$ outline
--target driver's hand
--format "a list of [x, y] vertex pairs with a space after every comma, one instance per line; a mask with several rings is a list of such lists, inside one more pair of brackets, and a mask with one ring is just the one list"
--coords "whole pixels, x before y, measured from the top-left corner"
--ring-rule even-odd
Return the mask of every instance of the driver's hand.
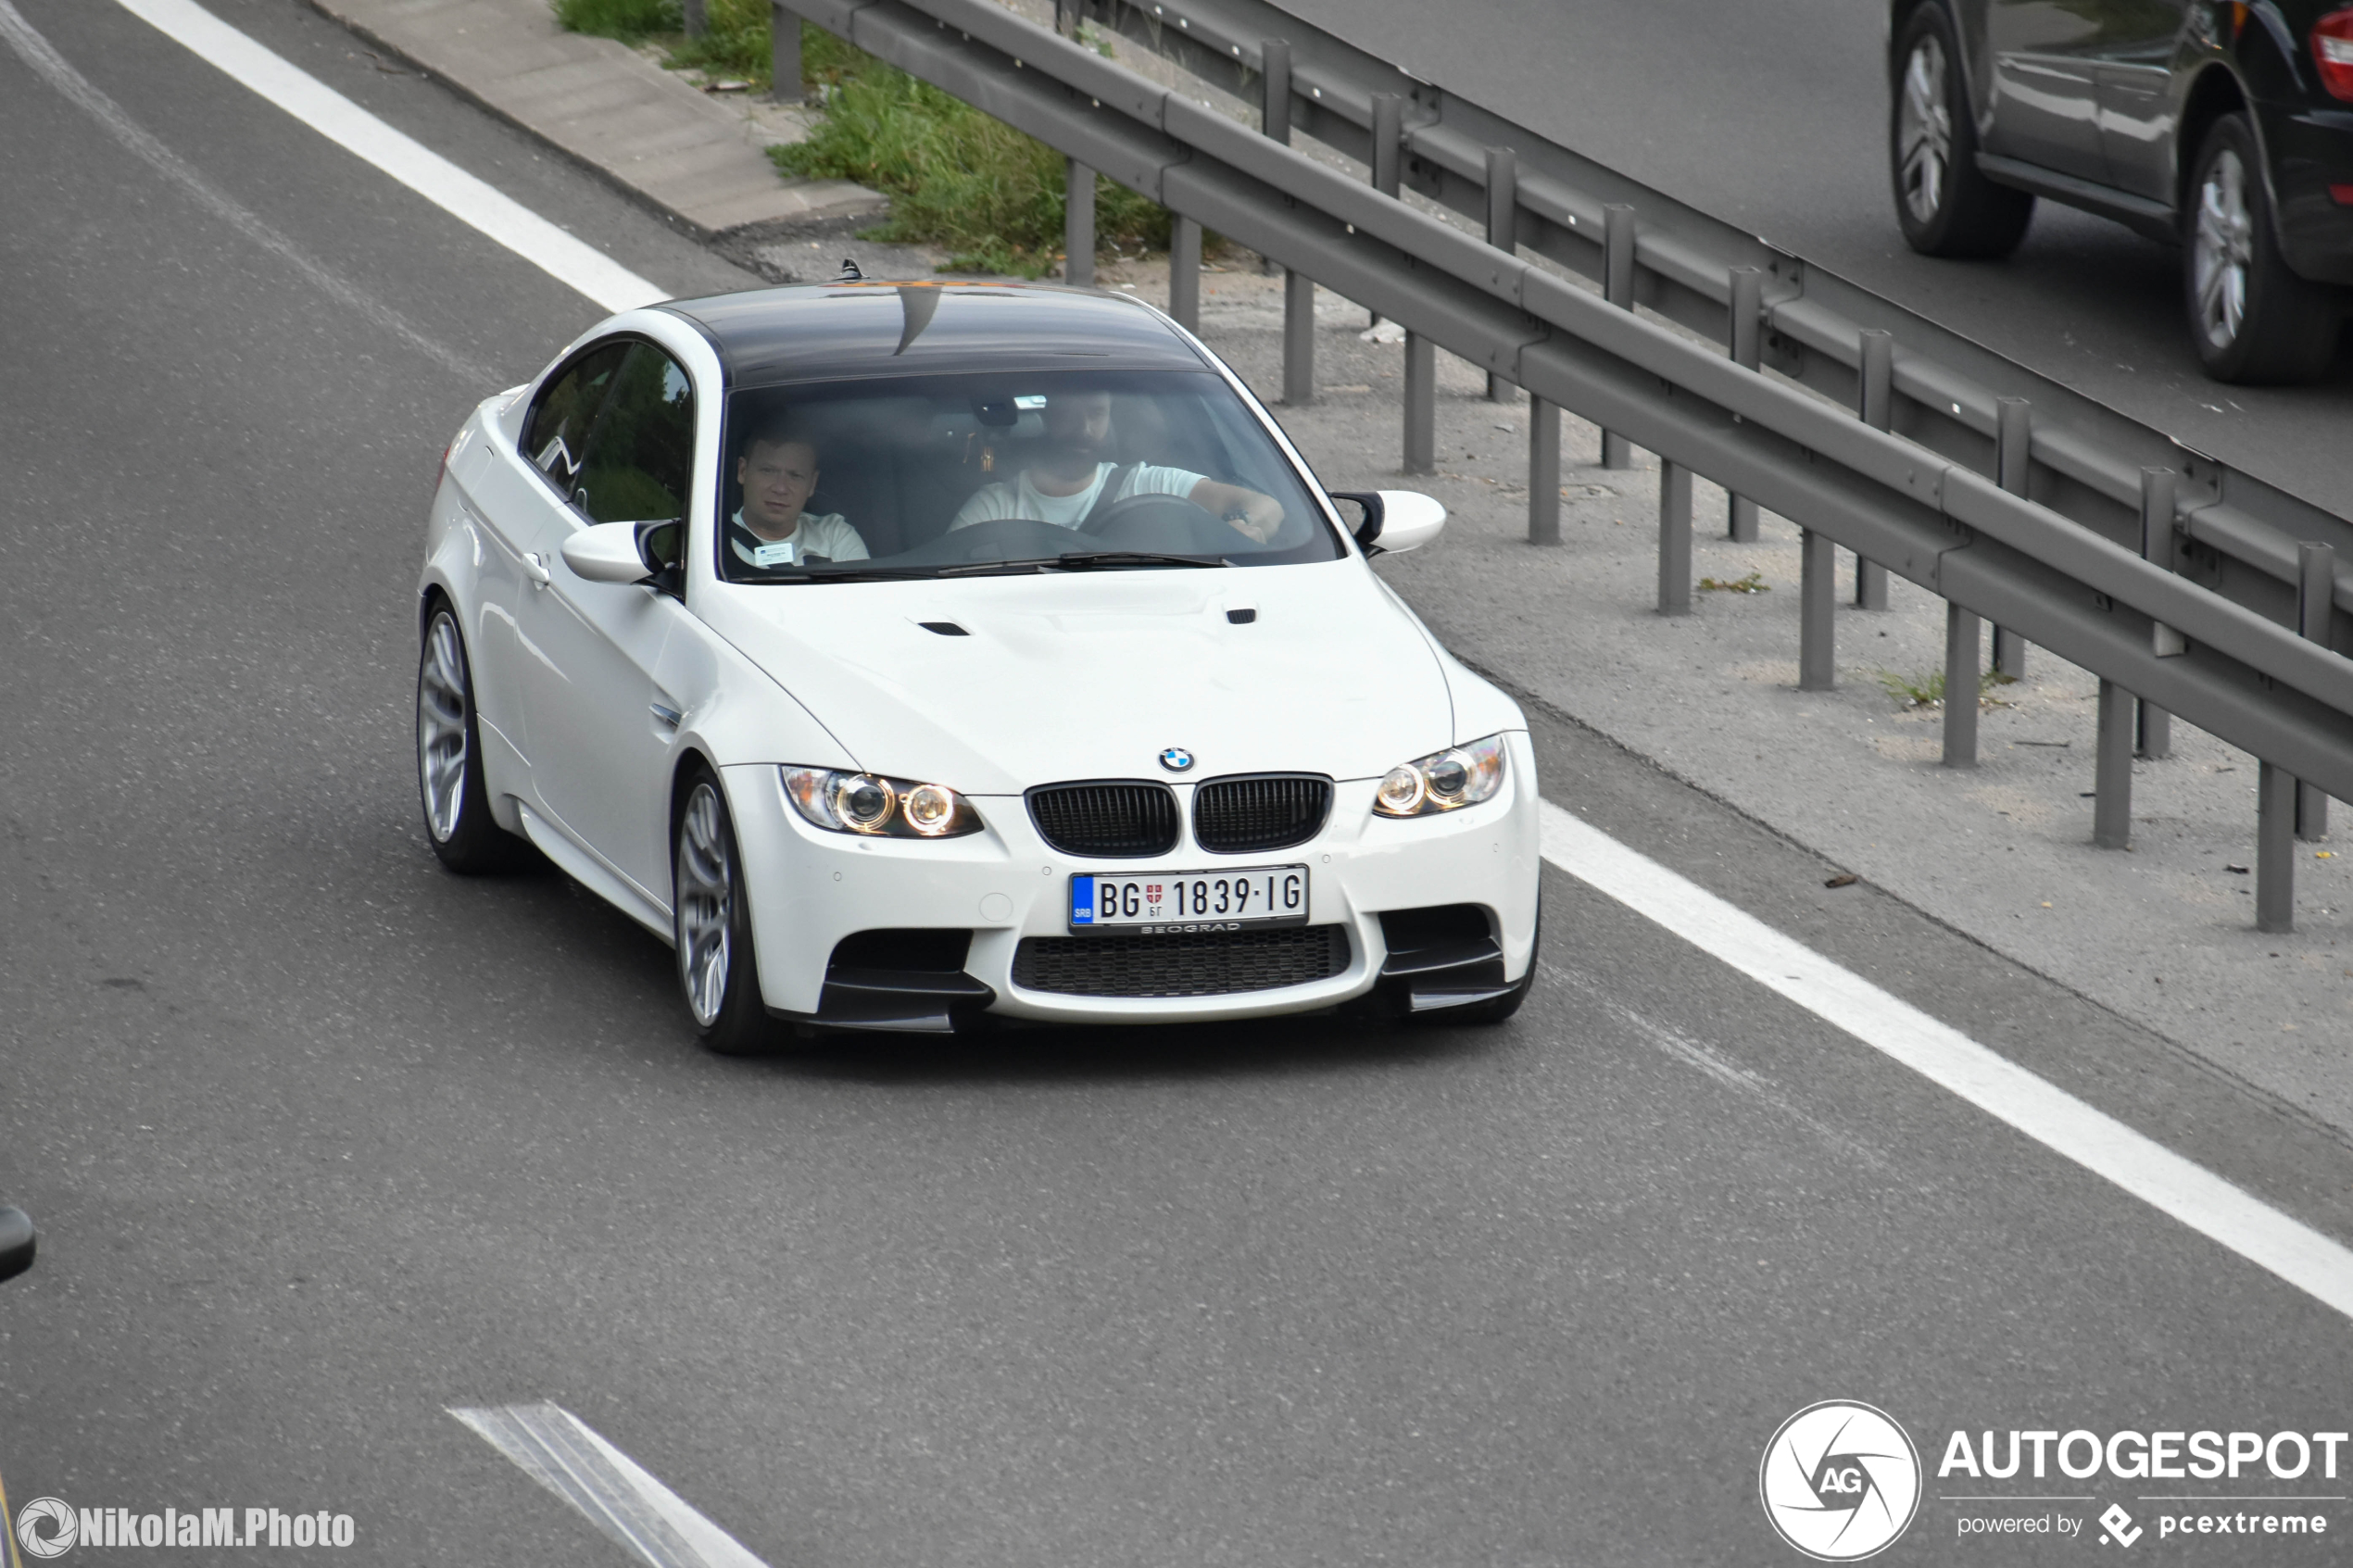
[[1265, 495], [1252, 494], [1236, 517], [1230, 519], [1232, 526], [1258, 543], [1271, 544], [1284, 522], [1284, 510], [1279, 503]]

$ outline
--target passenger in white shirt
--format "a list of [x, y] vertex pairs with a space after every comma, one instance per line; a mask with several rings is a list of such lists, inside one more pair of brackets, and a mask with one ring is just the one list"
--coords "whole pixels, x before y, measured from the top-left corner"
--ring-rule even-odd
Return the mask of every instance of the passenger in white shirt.
[[1026, 518], [1076, 530], [1099, 506], [1138, 495], [1164, 494], [1190, 500], [1259, 543], [1271, 543], [1285, 519], [1281, 504], [1269, 496], [1176, 468], [1141, 464], [1122, 466], [1104, 459], [1111, 444], [1111, 396], [1107, 391], [1084, 391], [1051, 395], [1043, 412], [1047, 447], [1041, 458], [1010, 482], [999, 481], [981, 486], [960, 509], [950, 526], [951, 531], [1000, 518]]
[[839, 514], [811, 515], [802, 509], [820, 479], [814, 445], [786, 429], [776, 428], [756, 432], [746, 444], [736, 464], [736, 477], [744, 500], [726, 532], [736, 559], [757, 568], [798, 567], [812, 558], [836, 562], [868, 559], [869, 552], [858, 532]]

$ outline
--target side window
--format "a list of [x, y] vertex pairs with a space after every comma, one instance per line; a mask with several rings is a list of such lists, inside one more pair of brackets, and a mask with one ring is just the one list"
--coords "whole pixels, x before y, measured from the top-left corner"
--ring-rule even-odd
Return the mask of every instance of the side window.
[[546, 473], [559, 492], [571, 495], [582, 470], [589, 431], [612, 384], [615, 372], [631, 345], [624, 343], [592, 348], [558, 373], [540, 393], [526, 422], [522, 446], [524, 457]]
[[613, 378], [613, 390], [591, 434], [583, 474], [574, 488], [574, 503], [595, 522], [681, 519], [691, 488], [694, 439], [694, 402], [691, 385], [685, 371], [662, 351], [647, 343], [631, 344]]

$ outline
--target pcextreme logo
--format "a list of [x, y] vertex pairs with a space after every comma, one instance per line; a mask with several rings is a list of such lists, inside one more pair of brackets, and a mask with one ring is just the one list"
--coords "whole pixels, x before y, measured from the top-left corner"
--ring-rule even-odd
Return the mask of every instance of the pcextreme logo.
[[1917, 1449], [1903, 1428], [1884, 1411], [1856, 1401], [1831, 1400], [1808, 1406], [1785, 1420], [1767, 1446], [1759, 1471], [1760, 1498], [1768, 1521], [1790, 1547], [1819, 1562], [1852, 1562], [1873, 1556], [1900, 1537], [1915, 1517], [1920, 1500], [1922, 1466]]

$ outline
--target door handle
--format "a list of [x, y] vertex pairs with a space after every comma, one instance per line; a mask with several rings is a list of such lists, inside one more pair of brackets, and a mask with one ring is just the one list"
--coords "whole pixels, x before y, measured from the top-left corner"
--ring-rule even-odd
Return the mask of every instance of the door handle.
[[528, 553], [522, 557], [522, 569], [535, 587], [546, 588], [552, 581], [552, 573], [544, 556], [535, 553]]

